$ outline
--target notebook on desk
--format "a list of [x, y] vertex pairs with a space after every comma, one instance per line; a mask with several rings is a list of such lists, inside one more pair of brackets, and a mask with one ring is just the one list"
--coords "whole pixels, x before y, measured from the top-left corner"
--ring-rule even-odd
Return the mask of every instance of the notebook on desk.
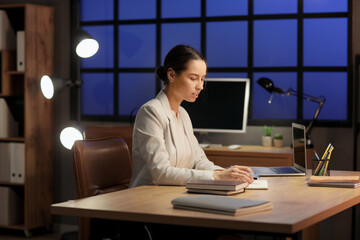
[[293, 166], [275, 167], [252, 167], [252, 169], [257, 175], [262, 176], [297, 176], [306, 175], [306, 145], [305, 126], [300, 124], [292, 123], [292, 134], [293, 156]]

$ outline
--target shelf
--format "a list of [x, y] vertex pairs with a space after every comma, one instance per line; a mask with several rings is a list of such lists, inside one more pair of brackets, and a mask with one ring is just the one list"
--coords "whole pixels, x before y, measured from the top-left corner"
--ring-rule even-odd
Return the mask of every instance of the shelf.
[[[24, 156], [15, 154], [10, 151], [11, 157], [6, 157], [2, 159], [11, 159], [20, 165], [24, 164], [24, 183], [11, 183], [8, 178], [1, 178], [0, 186], [14, 190], [20, 197], [23, 202], [21, 218], [15, 221], [19, 224], [7, 225], [3, 223], [0, 228], [4, 228], [24, 231], [27, 237], [31, 236], [30, 230], [42, 227], [51, 226], [53, 219], [50, 213], [50, 206], [53, 202], [53, 157], [54, 151], [53, 140], [47, 136], [53, 136], [53, 103], [43, 98], [39, 87], [40, 83], [40, 77], [45, 74], [52, 75], [54, 67], [53, 59], [54, 35], [54, 7], [35, 4], [9, 4], [0, 6], [6, 12], [14, 31], [25, 31], [25, 46], [24, 51], [26, 63], [24, 71], [17, 71], [16, 56], [16, 50], [0, 50], [1, 78], [0, 97], [5, 99], [7, 105], [14, 119], [18, 124], [18, 132], [0, 135], [9, 137], [0, 137], [0, 142], [3, 146], [8, 143], [14, 146], [19, 143], [24, 149]], [[22, 171], [22, 169], [15, 169], [18, 165], [14, 164], [13, 171]], [[5, 161], [6, 166], [10, 165]]]
[[0, 181], [0, 186], [24, 186], [24, 184], [22, 183], [16, 183], [8, 182]]
[[25, 230], [25, 226], [22, 224], [19, 224], [15, 225], [0, 225], [0, 228], [4, 228], [18, 230]]
[[8, 137], [4, 138], [0, 138], [0, 142], [25, 142], [25, 138], [23, 137]]
[[23, 75], [26, 73], [23, 71], [7, 71], [3, 74], [16, 75]]

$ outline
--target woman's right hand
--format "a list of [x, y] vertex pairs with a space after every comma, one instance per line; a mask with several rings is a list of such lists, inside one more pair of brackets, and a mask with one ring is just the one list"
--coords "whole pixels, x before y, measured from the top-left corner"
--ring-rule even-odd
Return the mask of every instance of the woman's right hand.
[[235, 180], [246, 181], [250, 183], [250, 184], [254, 182], [254, 180], [250, 173], [253, 173], [252, 169], [248, 167], [244, 166], [235, 165], [230, 168], [219, 170], [215, 170], [213, 176], [215, 180]]

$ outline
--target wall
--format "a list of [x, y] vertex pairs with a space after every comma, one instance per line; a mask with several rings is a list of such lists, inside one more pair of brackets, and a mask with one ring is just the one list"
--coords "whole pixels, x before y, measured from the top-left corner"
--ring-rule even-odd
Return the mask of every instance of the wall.
[[[74, 175], [71, 152], [63, 148], [60, 143], [59, 138], [60, 131], [66, 126], [74, 123], [69, 120], [69, 93], [67, 88], [59, 94], [55, 100], [55, 133], [54, 140], [55, 146], [54, 169], [54, 194], [55, 202], [65, 201], [76, 198], [76, 193], [74, 181]], [[11, 0], [1, 0], [1, 4], [26, 3], [34, 3], [54, 6], [55, 10], [55, 64], [54, 76], [61, 77], [65, 79], [69, 79], [70, 71], [70, 41], [69, 37], [70, 21], [70, 0], [35, 0], [31, 1]], [[352, 128], [333, 128], [315, 127], [312, 132], [312, 138], [315, 146], [322, 153], [330, 141], [335, 147], [332, 157], [336, 160], [332, 163], [331, 168], [345, 170], [352, 170], [353, 162], [353, 135]], [[335, 216], [325, 221], [320, 225], [321, 239], [350, 239], [350, 230], [351, 210]], [[262, 127], [249, 126], [246, 134], [210, 134], [206, 136], [199, 136], [203, 139], [209, 140], [213, 143], [231, 144], [235, 143], [242, 144], [261, 144], [261, 138], [263, 131]], [[354, 14], [353, 18], [353, 53], [360, 54], [360, 15]], [[283, 133], [285, 145], [290, 145], [291, 137], [290, 127], [274, 127], [274, 133]], [[61, 223], [76, 224], [76, 218], [56, 216], [55, 221]], [[354, 4], [353, 9], [354, 13], [360, 12], [360, 1], [353, 0]], [[107, 123], [83, 122], [83, 126], [99, 124], [119, 124], [117, 123]], [[360, 214], [357, 213], [358, 223], [360, 223]]]

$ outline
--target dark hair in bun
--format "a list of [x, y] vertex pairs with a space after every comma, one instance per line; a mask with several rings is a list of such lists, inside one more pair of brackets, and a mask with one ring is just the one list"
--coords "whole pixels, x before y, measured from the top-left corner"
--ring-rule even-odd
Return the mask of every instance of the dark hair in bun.
[[158, 66], [155, 71], [156, 76], [163, 81], [165, 85], [169, 84], [169, 80], [167, 76], [168, 69], [171, 68], [178, 74], [187, 69], [187, 65], [190, 60], [203, 60], [206, 64], [206, 61], [204, 57], [196, 50], [190, 46], [184, 45], [177, 45], [169, 51], [164, 61], [164, 66]]

